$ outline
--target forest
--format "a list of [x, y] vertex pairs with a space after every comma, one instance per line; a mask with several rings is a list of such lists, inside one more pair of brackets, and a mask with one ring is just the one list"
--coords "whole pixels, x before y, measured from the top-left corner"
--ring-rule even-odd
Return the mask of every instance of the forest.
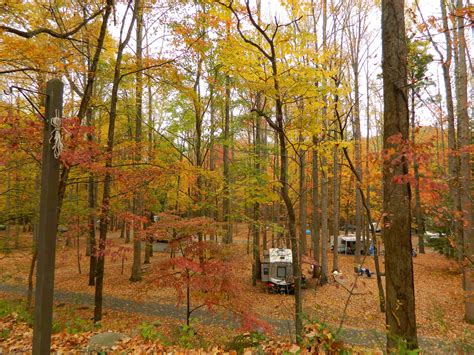
[[474, 353], [474, 233], [473, 229], [474, 79], [473, 74], [474, 6], [465, 0], [8, 0], [0, 2], [0, 353], [178, 353], [231, 354], [270, 353], [365, 354]]

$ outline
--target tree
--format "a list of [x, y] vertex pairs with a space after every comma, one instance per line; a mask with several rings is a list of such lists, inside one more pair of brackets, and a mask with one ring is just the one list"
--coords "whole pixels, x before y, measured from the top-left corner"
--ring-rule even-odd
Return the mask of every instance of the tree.
[[[143, 25], [143, 5], [140, 0], [135, 2], [136, 9], [136, 59], [137, 71], [135, 75], [135, 135], [136, 151], [134, 155], [135, 162], [140, 163], [141, 159], [142, 123], [142, 101], [143, 84], [142, 61]], [[133, 255], [132, 272], [129, 281], [136, 282], [141, 280], [141, 248], [142, 240], [138, 237], [140, 234], [141, 224], [133, 224], [134, 228]], [[142, 212], [142, 202], [143, 198], [140, 191], [138, 190], [134, 192], [133, 201], [133, 213], [139, 216]], [[149, 252], [146, 251], [145, 263], [149, 263]], [[147, 249], [149, 249], [147, 242]]]
[[[408, 41], [408, 78], [410, 85], [410, 103], [411, 139], [414, 146], [415, 144], [415, 135], [416, 131], [415, 120], [415, 100], [416, 96], [419, 96], [419, 92], [422, 87], [428, 84], [425, 76], [427, 71], [428, 64], [432, 61], [432, 56], [427, 53], [427, 42], [419, 41]], [[418, 247], [420, 253], [425, 253], [424, 246], [424, 236], [425, 230], [423, 214], [421, 206], [419, 162], [417, 160], [415, 154], [413, 161], [413, 167], [415, 182], [414, 181], [415, 197], [415, 207], [416, 231], [418, 238]]]
[[288, 217], [288, 225], [289, 235], [293, 256], [293, 274], [295, 285], [295, 321], [296, 335], [299, 342], [302, 335], [302, 329], [301, 274], [300, 257], [296, 226], [296, 214], [289, 194], [288, 171], [288, 151], [283, 110], [284, 103], [280, 89], [280, 85], [278, 65], [276, 37], [281, 28], [287, 26], [276, 22], [271, 30], [263, 27], [258, 24], [250, 7], [249, 1], [246, 0], [244, 13], [247, 15], [251, 25], [259, 34], [262, 40], [262, 46], [244, 34], [242, 27], [242, 21], [240, 15], [231, 3], [218, 2], [230, 10], [233, 14], [237, 22], [237, 30], [243, 42], [251, 46], [258, 51], [271, 68], [273, 96], [275, 107], [275, 121], [267, 113], [255, 108], [253, 110], [266, 119], [270, 127], [275, 130], [278, 137], [279, 146], [280, 164], [279, 181], [281, 185], [280, 192], [283, 200], [285, 204]]
[[339, 271], [338, 262], [338, 254], [339, 250], [338, 246], [339, 226], [339, 214], [340, 196], [339, 194], [340, 186], [339, 182], [340, 178], [339, 158], [338, 149], [336, 145], [334, 145], [333, 152], [333, 208], [334, 212], [333, 221], [333, 262], [332, 271]]
[[466, 55], [466, 42], [464, 28], [464, 15], [467, 11], [464, 7], [462, 0], [457, 0], [456, 5], [455, 38], [455, 77], [456, 99], [456, 111], [458, 126], [458, 143], [460, 157], [459, 180], [459, 203], [462, 220], [461, 226], [462, 234], [463, 255], [465, 264], [463, 271], [465, 296], [465, 320], [474, 324], [474, 264], [473, 260], [474, 250], [474, 242], [472, 212], [472, 173], [470, 163], [471, 157], [469, 147], [472, 142], [472, 128], [468, 112], [467, 80]]
[[[112, 168], [115, 131], [115, 127], [117, 112], [118, 95], [119, 87], [122, 78], [121, 71], [121, 66], [124, 50], [128, 43], [131, 37], [131, 33], [137, 16], [137, 10], [140, 6], [140, 0], [136, 0], [131, 22], [123, 38], [125, 27], [125, 21], [122, 22], [122, 26], [120, 32], [120, 38], [116, 58], [109, 115], [109, 123], [107, 139], [107, 157], [105, 163], [106, 174], [105, 174], [100, 219], [100, 228], [99, 243], [97, 251], [97, 263], [95, 289], [95, 297], [94, 322], [99, 322], [102, 318], [103, 285], [105, 257], [105, 251], [110, 212], [111, 185], [112, 179], [111, 168]], [[129, 3], [125, 12], [124, 16], [126, 16], [131, 7], [131, 3]]]
[[405, 342], [408, 349], [418, 348], [416, 327], [414, 286], [411, 234], [410, 227], [411, 216], [410, 209], [410, 185], [407, 179], [397, 179], [397, 177], [406, 177], [408, 173], [407, 161], [402, 152], [403, 142], [408, 140], [407, 62], [407, 49], [404, 18], [404, 0], [383, 0], [382, 5], [382, 58], [384, 105], [384, 121], [383, 142], [384, 152], [389, 155], [383, 161], [384, 232], [387, 307], [386, 312], [386, 325], [389, 333], [387, 339], [387, 352], [397, 348], [400, 341]]
[[[364, 1], [359, 1], [355, 7], [356, 13], [347, 27], [349, 42], [351, 67], [354, 80], [353, 117], [354, 143], [354, 157], [356, 171], [362, 182], [361, 142], [360, 96], [360, 87], [359, 83], [361, 64], [361, 46], [364, 34], [366, 35], [368, 28], [367, 20], [369, 8], [368, 4]], [[356, 244], [355, 249], [356, 263], [360, 263], [361, 247], [361, 239], [363, 227], [363, 214], [362, 197], [359, 189], [356, 189], [356, 208], [355, 212], [356, 216]]]
[[190, 326], [191, 317], [195, 311], [204, 307], [211, 311], [225, 310], [230, 312], [239, 318], [246, 329], [267, 329], [268, 327], [264, 322], [258, 321], [253, 313], [251, 300], [242, 297], [241, 286], [237, 280], [236, 271], [233, 267], [233, 259], [227, 248], [223, 248], [216, 243], [199, 241], [198, 234], [210, 234], [215, 227], [213, 221], [206, 217], [182, 218], [167, 214], [159, 214], [160, 221], [154, 227], [149, 229], [148, 233], [159, 235], [161, 239], [168, 240], [170, 246], [174, 252], [174, 257], [160, 263], [160, 268], [163, 272], [155, 276], [156, 283], [173, 287], [177, 294], [177, 304], [186, 304], [186, 325]]
[[[467, 321], [474, 322], [474, 303], [472, 299], [473, 286], [472, 267], [473, 240], [472, 229], [472, 194], [470, 185], [472, 185], [472, 172], [469, 166], [470, 154], [468, 148], [470, 139], [470, 135], [467, 95], [466, 47], [464, 29], [464, 16], [468, 11], [461, 0], [456, 2], [441, 0], [440, 4], [442, 16], [442, 31], [445, 35], [446, 51], [444, 56], [430, 30], [430, 26], [425, 20], [419, 6], [418, 8], [422, 21], [421, 27], [427, 32], [430, 41], [441, 60], [445, 90], [448, 127], [448, 145], [449, 151], [448, 162], [450, 202], [452, 213], [458, 218], [452, 218], [454, 233], [457, 237], [456, 243], [462, 245], [461, 255], [465, 263], [463, 285], [466, 293], [465, 304], [465, 317]], [[454, 52], [454, 64], [456, 105], [455, 111], [452, 88], [451, 67]], [[448, 5], [453, 9], [453, 13], [448, 15], [446, 8]], [[449, 25], [449, 18], [452, 22], [453, 30]]]

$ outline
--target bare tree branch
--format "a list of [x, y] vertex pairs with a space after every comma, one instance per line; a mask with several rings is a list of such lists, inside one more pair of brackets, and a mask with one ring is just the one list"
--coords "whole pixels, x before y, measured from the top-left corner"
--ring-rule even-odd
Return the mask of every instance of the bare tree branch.
[[0, 30], [6, 32], [18, 35], [18, 36], [29, 39], [43, 33], [59, 39], [65, 39], [75, 34], [76, 33], [89, 22], [95, 18], [103, 12], [103, 9], [100, 9], [91, 16], [78, 25], [72, 29], [66, 32], [60, 33], [62, 32], [57, 32], [51, 29], [45, 28], [39, 28], [34, 30], [24, 31], [20, 30], [4, 25], [0, 25]]

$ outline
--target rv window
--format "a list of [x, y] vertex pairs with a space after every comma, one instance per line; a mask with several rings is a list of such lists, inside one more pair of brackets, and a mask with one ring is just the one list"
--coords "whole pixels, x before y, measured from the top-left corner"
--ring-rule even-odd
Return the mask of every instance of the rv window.
[[266, 267], [264, 268], [263, 269], [263, 273], [264, 275], [268, 275], [268, 273], [269, 269]]
[[277, 277], [282, 278], [286, 277], [286, 267], [282, 266], [278, 266], [277, 269]]

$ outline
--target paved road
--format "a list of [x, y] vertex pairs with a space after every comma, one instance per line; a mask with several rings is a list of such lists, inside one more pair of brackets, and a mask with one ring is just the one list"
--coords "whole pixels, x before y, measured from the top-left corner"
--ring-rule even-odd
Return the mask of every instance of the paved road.
[[[154, 302], [138, 302], [110, 296], [104, 297], [104, 307], [112, 310], [150, 315], [180, 319], [185, 319], [185, 309], [172, 304], [166, 304]], [[382, 349], [384, 348], [386, 340], [385, 335], [375, 330], [371, 330], [348, 328], [344, 328], [341, 333], [341, 337], [345, 342], [350, 344]], [[427, 338], [419, 337], [419, 344], [426, 354], [436, 354], [457, 353], [455, 344], [450, 344], [435, 338]], [[94, 303], [94, 296], [90, 294], [56, 290], [54, 296], [56, 301], [72, 304], [93, 307]], [[208, 324], [237, 327], [238, 323], [231, 316], [225, 317], [221, 315], [213, 314], [205, 310], [197, 310], [194, 315], [203, 324]], [[271, 325], [276, 333], [284, 336], [288, 336], [290, 330], [294, 329], [293, 321], [291, 319], [285, 320], [266, 318], [265, 320]], [[0, 283], [0, 291], [5, 292], [26, 295], [27, 290], [25, 286]], [[474, 351], [474, 346], [470, 351]]]

